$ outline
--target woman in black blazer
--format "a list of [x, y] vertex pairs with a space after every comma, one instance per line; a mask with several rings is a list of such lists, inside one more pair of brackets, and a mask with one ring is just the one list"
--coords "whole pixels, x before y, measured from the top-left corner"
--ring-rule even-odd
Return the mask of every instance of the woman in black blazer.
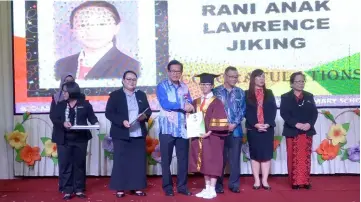
[[314, 126], [318, 116], [318, 112], [315, 103], [314, 98], [312, 94], [303, 90], [305, 85], [305, 75], [301, 72], [296, 72], [291, 75], [290, 82], [292, 89], [290, 92], [286, 93], [281, 96], [281, 104], [280, 109], [281, 117], [285, 120], [283, 134], [286, 138], [288, 170], [289, 179], [293, 189], [298, 189], [302, 187], [309, 189], [311, 188], [310, 181], [311, 156], [312, 144], [312, 136], [316, 134]]
[[[146, 94], [141, 91], [136, 89], [137, 79], [137, 74], [132, 71], [126, 71], [123, 76], [123, 88], [122, 88], [111, 93], [107, 103], [105, 115], [111, 123], [110, 135], [112, 138], [114, 147], [113, 166], [110, 183], [110, 188], [116, 191], [116, 196], [119, 198], [125, 196], [125, 191], [131, 191], [131, 194], [139, 196], [145, 196], [146, 194], [142, 190], [146, 188], [146, 137], [147, 133], [146, 124], [152, 113], [150, 109]], [[144, 112], [140, 117], [138, 115]]]
[[[51, 115], [53, 112], [55, 108], [58, 103], [64, 100], [64, 94], [62, 90], [64, 83], [74, 81], [74, 77], [72, 74], [68, 73], [61, 78], [59, 89], [58, 92], [57, 92], [52, 96], [52, 100], [50, 109], [49, 116], [53, 124], [53, 132], [52, 136], [54, 136], [55, 126], [54, 122], [52, 119]], [[59, 176], [59, 185], [58, 183], [59, 188], [59, 192], [63, 192], [63, 187], [61, 186], [65, 183], [61, 182], [61, 178]]]
[[[277, 109], [275, 98], [271, 90], [265, 88], [265, 76], [263, 70], [257, 69], [251, 73], [249, 89], [246, 93], [246, 113], [245, 117], [246, 119], [247, 137], [249, 144], [251, 163], [252, 170], [255, 182], [253, 188], [258, 190], [262, 186], [265, 190], [270, 190], [271, 188], [268, 183], [268, 177], [270, 169], [270, 161], [273, 156], [273, 148], [275, 120]], [[262, 185], [259, 176], [261, 167], [262, 173]]]
[[72, 197], [73, 192], [78, 198], [84, 198], [86, 197], [84, 193], [85, 189], [86, 173], [86, 158], [88, 141], [92, 138], [91, 132], [88, 130], [74, 130], [69, 128], [75, 125], [88, 125], [87, 121], [94, 125], [99, 122], [95, 115], [91, 104], [86, 100], [84, 95], [80, 93], [80, 89], [77, 83], [73, 82], [68, 82], [63, 85], [62, 89], [64, 96], [64, 100], [58, 103], [54, 108], [50, 115], [54, 125], [54, 129], [52, 137], [52, 141], [57, 144], [59, 167], [59, 183], [65, 194], [63, 199], [68, 200]]

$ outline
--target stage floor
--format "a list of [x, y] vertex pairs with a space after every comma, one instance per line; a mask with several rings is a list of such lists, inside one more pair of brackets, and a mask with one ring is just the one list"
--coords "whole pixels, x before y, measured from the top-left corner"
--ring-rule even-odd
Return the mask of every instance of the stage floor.
[[[272, 187], [272, 191], [260, 190], [252, 190], [253, 181], [252, 177], [241, 177], [241, 193], [237, 194], [232, 193], [225, 189], [225, 194], [220, 194], [211, 201], [228, 202], [318, 202], [322, 201], [331, 202], [360, 202], [360, 176], [312, 176], [312, 183], [313, 186], [311, 190], [292, 190], [287, 182], [287, 177], [271, 177], [269, 182]], [[5, 180], [0, 180], [0, 201], [9, 202], [35, 202], [62, 201], [62, 194], [57, 192], [57, 178], [25, 178], [27, 179]], [[208, 201], [205, 199], [200, 199], [193, 196], [189, 197], [177, 194], [173, 197], [165, 197], [162, 191], [161, 182], [161, 177], [148, 177], [147, 197], [139, 197], [126, 195], [126, 197], [120, 199], [116, 199], [113, 191], [108, 189], [109, 177], [88, 177], [87, 182], [87, 200], [74, 198], [70, 201], [108, 202], [117, 201], [142, 202], [167, 202], [184, 201], [188, 202], [193, 201]], [[198, 176], [193, 176], [189, 178], [189, 188], [194, 193], [199, 192], [203, 186], [203, 179]]]

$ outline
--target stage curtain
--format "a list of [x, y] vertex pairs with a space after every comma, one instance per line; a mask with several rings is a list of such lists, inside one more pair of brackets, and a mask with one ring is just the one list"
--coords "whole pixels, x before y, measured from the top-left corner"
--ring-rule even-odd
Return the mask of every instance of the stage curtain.
[[[0, 135], [3, 136], [5, 132], [11, 130], [13, 126], [13, 90], [12, 61], [11, 26], [11, 19], [10, 14], [11, 10], [10, 1], [0, 1]], [[10, 148], [6, 143], [2, 136], [0, 139], [0, 179], [8, 179], [13, 178], [14, 169], [13, 165], [14, 165], [13, 161], [14, 159], [13, 152]]]
[[[101, 142], [99, 140], [98, 133], [93, 133], [93, 139], [89, 142], [87, 162], [87, 174], [97, 176], [110, 176], [112, 168], [112, 161], [105, 157]], [[334, 160], [326, 161], [321, 165], [318, 164], [317, 157], [317, 153], [312, 152], [312, 164], [311, 173], [316, 174], [355, 173], [359, 173], [360, 166], [358, 162], [352, 162], [349, 160], [342, 161], [341, 156], [337, 156]], [[21, 176], [52, 176], [58, 174], [58, 169], [51, 159], [43, 157], [40, 162], [37, 162], [34, 168], [30, 168], [22, 163], [14, 162], [15, 168], [15, 174]], [[28, 143], [33, 146], [38, 146], [42, 149], [44, 147], [40, 137], [51, 137], [51, 128], [35, 119], [25, 123], [25, 128], [29, 134], [28, 139]], [[360, 130], [359, 117], [352, 112], [341, 114], [337, 119], [337, 123], [350, 123], [350, 127], [347, 136], [347, 143], [344, 148], [353, 146], [359, 143], [360, 135]], [[287, 174], [287, 157], [285, 139], [282, 139], [280, 146], [277, 150], [277, 156], [276, 160], [272, 160], [272, 174]], [[322, 141], [327, 137], [327, 133], [332, 123], [320, 114], [316, 124], [317, 135], [313, 139], [313, 152], [317, 149]], [[100, 133], [109, 133], [110, 122], [105, 118], [104, 114], [100, 113], [96, 115], [98, 116], [101, 126]], [[148, 168], [148, 175], [161, 175], [161, 167], [159, 163], [154, 166], [150, 165]], [[250, 162], [243, 162], [241, 155], [241, 174], [251, 174]], [[278, 112], [276, 120], [277, 125], [275, 135], [280, 135], [283, 128], [283, 121]], [[157, 140], [159, 132], [157, 122], [150, 131], [149, 135]], [[171, 169], [172, 173], [176, 174], [177, 170], [176, 155], [174, 151]], [[329, 110], [332, 114], [336, 115], [349, 109], [322, 109]], [[33, 115], [34, 118], [39, 118], [51, 123], [47, 115]], [[22, 116], [16, 116], [14, 121], [18, 122], [22, 120]], [[152, 116], [157, 117], [156, 113]], [[156, 152], [154, 155], [157, 156]]]

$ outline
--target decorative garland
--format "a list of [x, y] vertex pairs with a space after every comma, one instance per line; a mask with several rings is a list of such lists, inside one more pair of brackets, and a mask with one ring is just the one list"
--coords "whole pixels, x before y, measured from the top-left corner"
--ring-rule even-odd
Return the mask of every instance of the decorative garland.
[[[347, 143], [347, 132], [349, 131], [350, 123], [346, 123], [340, 124], [336, 122], [337, 118], [344, 113], [352, 112], [358, 116], [360, 116], [360, 112], [359, 108], [354, 110], [349, 110], [342, 112], [335, 117], [328, 111], [324, 110], [319, 112], [332, 122], [332, 124], [327, 135], [327, 139], [324, 139], [316, 150], [318, 163], [321, 164], [325, 161], [334, 159], [338, 156], [342, 156], [340, 160], [349, 160], [353, 162], [360, 162], [360, 144], [358, 144], [348, 148], [343, 148]], [[25, 162], [32, 169], [36, 161], [40, 161], [42, 157], [46, 157], [51, 158], [55, 166], [58, 162], [58, 156], [56, 144], [52, 142], [49, 137], [40, 137], [44, 147], [40, 155], [40, 148], [36, 146], [33, 147], [26, 143], [28, 135], [25, 130], [24, 125], [25, 122], [32, 119], [36, 119], [44, 122], [51, 128], [47, 122], [39, 118], [33, 118], [29, 112], [23, 113], [23, 121], [20, 123], [16, 123], [13, 131], [4, 135], [6, 142], [15, 150], [16, 154], [15, 160], [18, 162]], [[146, 152], [148, 165], [155, 165], [161, 162], [159, 140], [151, 137], [147, 134], [146, 141]], [[102, 146], [104, 150], [104, 156], [112, 161], [113, 157], [113, 143], [110, 136], [103, 134], [98, 134], [99, 138], [102, 142]], [[246, 162], [250, 161], [249, 146], [246, 133], [243, 137], [242, 142], [243, 161]], [[277, 160], [277, 150], [284, 136], [274, 136], [273, 160]], [[153, 128], [155, 119], [150, 118], [148, 121], [147, 133]]]
[[358, 144], [348, 148], [343, 148], [347, 143], [347, 132], [349, 131], [350, 123], [346, 123], [340, 124], [336, 122], [337, 118], [341, 115], [345, 113], [351, 112], [360, 117], [360, 112], [359, 108], [354, 110], [347, 110], [342, 112], [335, 117], [328, 111], [322, 110], [320, 113], [324, 115], [328, 120], [332, 121], [332, 125], [330, 126], [329, 131], [327, 135], [327, 139], [324, 139], [316, 150], [318, 163], [321, 165], [324, 161], [335, 159], [338, 156], [342, 156], [340, 160], [345, 160], [347, 159], [353, 162], [360, 162], [360, 145]]
[[[146, 152], [148, 165], [156, 165], [156, 164], [161, 162], [160, 153], [159, 140], [151, 137], [150, 135], [149, 137], [149, 131], [153, 128], [155, 117], [154, 119], [150, 118], [147, 125], [148, 125], [147, 130], [148, 134], [146, 137]], [[112, 139], [109, 135], [103, 134], [98, 134], [99, 138], [102, 143], [102, 146], [104, 150], [104, 156], [109, 159], [113, 160], [114, 147], [113, 144]]]

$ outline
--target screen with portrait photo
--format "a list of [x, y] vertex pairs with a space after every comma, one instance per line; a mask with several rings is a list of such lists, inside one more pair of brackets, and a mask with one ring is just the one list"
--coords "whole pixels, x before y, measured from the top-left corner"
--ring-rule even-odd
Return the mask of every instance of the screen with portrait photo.
[[157, 82], [161, 79], [159, 75], [161, 64], [156, 64], [156, 44], [155, 11], [157, 4], [151, 1], [33, 1], [19, 0], [13, 2], [14, 46], [15, 113], [21, 113], [27, 111], [34, 113], [47, 113], [50, 109], [51, 96], [59, 91], [59, 86], [61, 78], [67, 75], [72, 75], [80, 86], [87, 97], [92, 103], [96, 112], [103, 112], [109, 93], [121, 87], [123, 73], [128, 70], [138, 73], [137, 87], [153, 95]]
[[[156, 85], [167, 77], [166, 63], [175, 58], [184, 64], [182, 80], [188, 85], [193, 98], [199, 97], [201, 92], [195, 75], [204, 72], [218, 74], [222, 74], [227, 66], [234, 66], [239, 70], [238, 87], [248, 90], [250, 73], [255, 69], [264, 69], [267, 88], [272, 90], [279, 106], [281, 95], [291, 90], [289, 79], [292, 72], [301, 71], [306, 75], [306, 90], [314, 94], [317, 107], [339, 107], [360, 106], [360, 21], [358, 21], [358, 0], [350, 0], [346, 3], [341, 1], [296, 1], [288, 0], [271, 2], [262, 0], [248, 0], [244, 1], [222, 0], [189, 1], [175, 0], [169, 1], [135, 0], [104, 1], [115, 7], [116, 13], [109, 8], [103, 9], [92, 1], [32, 1], [18, 0], [13, 2], [13, 28], [15, 102], [14, 106], [16, 115], [27, 111], [34, 113], [49, 113], [51, 96], [59, 91], [60, 77], [68, 74], [72, 74], [96, 112], [104, 112], [108, 94], [122, 86], [122, 73], [126, 70], [135, 70], [139, 75], [137, 86], [147, 93], [151, 108], [156, 111], [159, 107], [155, 93]], [[222, 76], [217, 78], [215, 85], [221, 85], [224, 80]], [[93, 6], [73, 10], [85, 3]], [[117, 25], [117, 12], [120, 19]]]

